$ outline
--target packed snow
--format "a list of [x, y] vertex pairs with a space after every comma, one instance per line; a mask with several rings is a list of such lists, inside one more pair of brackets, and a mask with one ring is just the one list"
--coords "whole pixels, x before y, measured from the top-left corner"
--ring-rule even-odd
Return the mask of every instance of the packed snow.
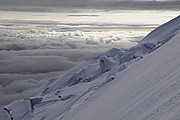
[[8, 105], [0, 109], [0, 119], [7, 120], [13, 119], [14, 120], [93, 120], [176, 120], [180, 119], [180, 106], [179, 108], [180, 100], [180, 40], [180, 16], [179, 16], [169, 22], [159, 27], [152, 32], [134, 47], [126, 49], [118, 49], [114, 48], [92, 59], [82, 63], [74, 67], [65, 73], [49, 81], [45, 87], [35, 96], [30, 98], [26, 98], [18, 101], [15, 101]]

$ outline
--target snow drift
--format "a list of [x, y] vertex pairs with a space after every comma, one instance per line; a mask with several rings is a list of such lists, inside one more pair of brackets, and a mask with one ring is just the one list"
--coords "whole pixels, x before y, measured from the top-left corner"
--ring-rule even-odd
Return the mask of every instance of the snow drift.
[[45, 88], [37, 95], [31, 98], [27, 98], [22, 100], [16, 101], [0, 109], [0, 119], [5, 120], [80, 120], [171, 120], [180, 119], [180, 78], [180, 21], [180, 16], [179, 16], [154, 30], [137, 45], [129, 49], [118, 49], [114, 48], [91, 60], [81, 63], [67, 72], [49, 81]]

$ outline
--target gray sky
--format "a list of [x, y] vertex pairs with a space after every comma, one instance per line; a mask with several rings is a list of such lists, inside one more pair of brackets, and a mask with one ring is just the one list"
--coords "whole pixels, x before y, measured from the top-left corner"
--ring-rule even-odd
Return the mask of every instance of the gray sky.
[[1, 0], [0, 3], [0, 10], [3, 11], [14, 11], [33, 12], [80, 12], [88, 9], [95, 10], [111, 11], [114, 10], [176, 10], [176, 11], [180, 10], [180, 1], [178, 0], [152, 0], [154, 1], [146, 0], [100, 0]]

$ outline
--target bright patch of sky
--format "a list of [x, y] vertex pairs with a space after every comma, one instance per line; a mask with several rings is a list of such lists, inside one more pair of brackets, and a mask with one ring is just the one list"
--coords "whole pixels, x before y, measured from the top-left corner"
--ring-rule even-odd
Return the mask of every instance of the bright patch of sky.
[[91, 22], [111, 23], [133, 24], [160, 24], [164, 23], [177, 16], [178, 15], [178, 11], [135, 11], [127, 10], [125, 11], [117, 11], [105, 12], [99, 11], [93, 12], [93, 15], [90, 11], [85, 13], [82, 12], [78, 13], [49, 13], [29, 12], [19, 12], [1, 11], [0, 13], [1, 17], [0, 19], [6, 19], [25, 20], [48, 20], [52, 21], [71, 22], [85, 22], [83, 23]]

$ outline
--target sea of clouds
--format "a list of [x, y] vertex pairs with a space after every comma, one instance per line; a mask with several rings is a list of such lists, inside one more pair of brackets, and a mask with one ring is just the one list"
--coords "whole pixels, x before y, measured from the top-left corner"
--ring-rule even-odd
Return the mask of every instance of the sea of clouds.
[[[109, 49], [116, 47], [117, 48], [128, 48], [137, 44], [149, 31], [139, 30], [132, 30], [110, 31], [83, 31], [79, 29], [94, 29], [97, 25], [74, 24], [70, 24], [66, 25], [52, 22], [43, 22], [9, 21], [0, 21], [0, 86], [0, 105], [4, 105], [9, 103], [17, 99], [26, 98], [37, 94], [40, 89], [47, 83], [47, 81], [61, 74], [79, 63], [92, 58], [104, 52]], [[105, 29], [108, 28], [107, 25], [99, 25], [99, 28]]]

